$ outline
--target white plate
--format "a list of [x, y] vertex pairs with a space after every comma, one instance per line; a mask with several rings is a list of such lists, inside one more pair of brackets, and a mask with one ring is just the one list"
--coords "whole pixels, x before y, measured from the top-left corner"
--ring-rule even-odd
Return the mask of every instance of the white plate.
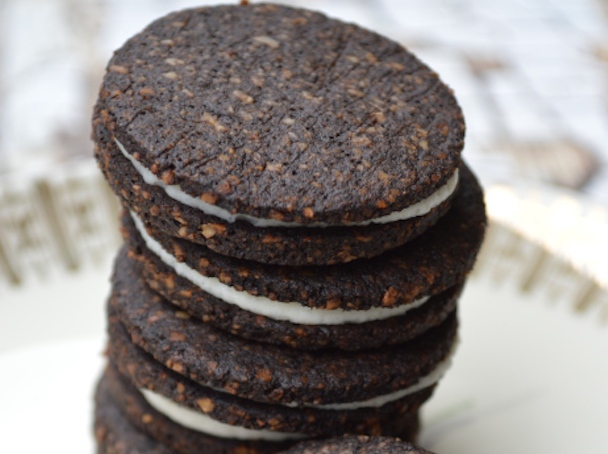
[[444, 454], [484, 453], [501, 454], [549, 453], [560, 454], [608, 452], [608, 331], [592, 312], [582, 316], [575, 313], [568, 304], [549, 304], [542, 293], [520, 294], [508, 281], [498, 287], [485, 276], [471, 280], [460, 303], [461, 343], [453, 365], [439, 386], [435, 395], [424, 408], [424, 429], [418, 442], [428, 449]]
[[93, 395], [94, 385], [103, 368], [102, 347], [101, 339], [84, 339], [76, 341], [62, 341], [31, 347], [0, 355], [0, 369], [2, 373], [0, 380], [0, 402], [1, 452], [30, 454], [47, 452], [71, 454], [95, 452], [92, 430]]
[[[523, 295], [507, 282], [497, 289], [485, 276], [470, 282], [461, 302], [461, 343], [452, 368], [423, 412], [424, 427], [419, 443], [429, 449], [444, 454], [485, 453], [500, 454], [550, 452], [555, 454], [579, 452], [596, 453], [606, 452], [608, 445], [608, 331], [591, 316], [577, 317], [568, 306], [551, 306], [538, 295]], [[106, 274], [102, 271], [76, 279], [72, 277], [43, 290], [23, 290], [5, 304], [40, 301], [39, 313], [49, 314], [45, 322], [52, 327], [54, 316], [62, 330], [51, 342], [32, 342], [32, 334], [23, 333], [25, 317], [35, 317], [35, 306], [9, 312], [3, 305], [0, 320], [0, 372], [0, 420], [2, 452], [19, 453], [58, 452], [67, 454], [93, 453], [92, 424], [92, 395], [94, 384], [102, 369], [103, 336], [99, 319], [102, 305], [108, 290]], [[7, 343], [12, 333], [28, 345], [22, 349]], [[66, 297], [65, 288], [79, 289]], [[57, 305], [53, 311], [48, 308], [50, 303]]]

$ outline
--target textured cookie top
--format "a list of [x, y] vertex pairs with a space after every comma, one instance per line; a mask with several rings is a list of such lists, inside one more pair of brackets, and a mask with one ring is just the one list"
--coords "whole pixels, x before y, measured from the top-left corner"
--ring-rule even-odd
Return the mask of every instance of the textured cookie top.
[[175, 184], [190, 195], [234, 213], [289, 222], [312, 223], [319, 222], [348, 223], [379, 217], [409, 206], [431, 195], [448, 181], [458, 164], [463, 142], [464, 127], [462, 114], [451, 92], [432, 71], [397, 43], [351, 24], [329, 19], [322, 14], [280, 6], [259, 4], [244, 6], [226, 6], [185, 10], [157, 20], [119, 49], [108, 65], [99, 100], [104, 122], [128, 152], [167, 184]]
[[418, 454], [432, 454], [431, 452], [415, 446], [397, 438], [381, 437], [375, 437], [360, 435], [359, 436], [351, 435], [340, 438], [336, 438], [328, 440], [304, 442], [284, 452], [283, 454], [385, 454], [399, 454], [403, 453]]

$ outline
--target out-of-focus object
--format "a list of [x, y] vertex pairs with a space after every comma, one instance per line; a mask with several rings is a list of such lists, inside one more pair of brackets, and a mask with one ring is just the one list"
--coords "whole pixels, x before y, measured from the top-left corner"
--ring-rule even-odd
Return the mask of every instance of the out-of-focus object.
[[487, 270], [499, 279], [514, 279], [522, 291], [527, 292], [543, 287], [550, 301], [567, 300], [578, 312], [596, 308], [604, 321], [608, 323], [608, 212], [606, 208], [567, 191], [535, 187], [517, 190], [507, 186], [493, 186], [486, 191], [486, 199], [490, 218], [494, 221], [486, 237], [486, 243], [479, 259], [478, 269]]
[[[537, 138], [520, 138], [510, 132], [505, 116], [491, 89], [489, 80], [491, 72], [509, 71], [516, 74], [506, 63], [496, 58], [485, 58], [478, 56], [468, 56], [464, 57], [477, 81], [480, 89], [480, 95], [491, 117], [493, 137], [486, 147], [486, 153], [499, 153], [511, 155], [514, 159], [522, 176], [528, 180], [545, 182], [575, 189], [583, 187], [594, 175], [598, 169], [598, 161], [594, 154], [585, 146], [575, 140], [552, 107], [526, 83], [520, 83], [531, 98], [536, 98], [535, 104], [542, 112], [542, 121], [547, 128], [539, 128], [539, 132], [548, 129]], [[523, 79], [522, 75], [518, 74], [518, 79]]]
[[47, 174], [26, 177], [22, 174], [11, 174], [0, 177], [0, 286], [18, 284], [22, 282], [36, 281], [41, 277], [51, 277], [66, 270], [75, 271], [85, 266], [100, 263], [110, 254], [115, 251], [119, 242], [117, 223], [118, 204], [101, 178], [92, 160], [84, 160], [68, 165], [57, 166]]

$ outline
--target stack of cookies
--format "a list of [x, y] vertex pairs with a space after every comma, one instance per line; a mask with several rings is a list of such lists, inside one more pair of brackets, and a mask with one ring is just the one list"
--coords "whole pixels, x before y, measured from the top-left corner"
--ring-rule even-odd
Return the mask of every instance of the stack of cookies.
[[109, 305], [109, 365], [97, 390], [96, 434], [100, 452], [257, 453], [279, 451], [303, 439], [329, 437], [348, 433], [413, 438], [418, 430], [418, 411], [448, 367], [457, 339], [456, 302], [479, 249], [486, 224], [481, 188], [460, 157], [464, 133], [463, 116], [451, 92], [432, 71], [401, 46], [374, 33], [310, 11], [257, 3], [185, 10], [162, 17], [126, 43], [110, 60], [93, 117], [97, 162], [124, 206], [122, 229], [126, 242], [117, 258]]

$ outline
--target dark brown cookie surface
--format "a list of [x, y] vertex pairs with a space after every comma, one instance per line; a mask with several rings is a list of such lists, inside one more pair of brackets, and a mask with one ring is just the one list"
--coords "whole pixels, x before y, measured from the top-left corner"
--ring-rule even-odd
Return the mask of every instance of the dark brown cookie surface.
[[362, 226], [315, 228], [286, 228], [274, 227], [260, 228], [243, 221], [229, 222], [182, 203], [170, 197], [162, 188], [148, 184], [127, 159], [120, 153], [109, 132], [98, 117], [93, 124], [96, 134], [96, 156], [101, 169], [113, 190], [127, 207], [148, 223], [172, 236], [185, 239], [204, 245], [220, 254], [267, 263], [295, 265], [326, 264], [349, 262], [357, 258], [372, 257], [413, 239], [436, 222], [449, 209], [451, 197], [426, 214], [402, 221]]
[[[106, 373], [108, 385], [120, 409], [136, 427], [181, 452], [189, 452], [199, 444], [214, 444], [213, 440], [219, 438], [194, 429], [187, 428], [165, 416], [150, 404], [139, 390], [153, 388], [155, 393], [164, 396], [193, 411], [203, 413], [221, 423], [253, 430], [262, 430], [294, 434], [296, 438], [280, 441], [248, 440], [242, 444], [262, 450], [277, 451], [298, 442], [303, 438], [336, 436], [345, 433], [368, 433], [402, 437], [412, 440], [418, 429], [418, 406], [433, 390], [427, 390], [410, 399], [410, 404], [398, 403], [379, 410], [363, 411], [337, 411], [333, 412], [291, 408], [257, 403], [207, 389], [164, 368], [131, 344], [122, 334], [111, 340], [110, 349], [112, 363]], [[222, 445], [221, 440], [217, 440], [215, 444]], [[234, 443], [223, 443], [228, 446]]]
[[464, 130], [462, 114], [449, 89], [426, 66], [399, 45], [372, 32], [312, 12], [275, 5], [258, 5], [187, 9], [158, 19], [117, 51], [110, 62], [100, 95], [106, 125], [132, 156], [168, 184], [178, 184], [185, 192], [231, 212], [284, 221], [343, 223], [373, 218], [401, 209], [423, 199], [445, 183], [458, 165]]
[[[299, 324], [253, 313], [209, 294], [190, 281], [176, 274], [174, 270], [163, 263], [157, 256], [142, 245], [135, 245], [130, 241], [133, 248], [127, 254], [126, 250], [122, 250], [117, 260], [117, 269], [124, 267], [136, 267], [152, 288], [168, 300], [196, 318], [240, 337], [257, 341], [308, 350], [331, 348], [353, 351], [380, 347], [384, 345], [399, 344], [414, 338], [430, 328], [439, 325], [454, 310], [463, 285], [458, 284], [431, 298], [421, 306], [404, 314], [386, 319], [360, 323], [330, 324], [321, 325]], [[124, 227], [128, 236], [138, 234], [130, 231], [133, 227], [132, 222], [130, 227]], [[130, 218], [126, 217], [122, 219], [128, 223]]]
[[316, 454], [320, 453], [327, 454], [399, 454], [403, 453], [420, 454], [432, 454], [431, 452], [399, 439], [384, 437], [375, 437], [363, 435], [356, 436], [351, 435], [343, 437], [327, 440], [318, 440], [303, 442], [284, 452], [284, 454]]
[[409, 220], [386, 224], [377, 224], [361, 227], [304, 228], [257, 228], [243, 221], [231, 223], [183, 204], [171, 198], [160, 188], [146, 184], [141, 177], [118, 152], [110, 147], [103, 150], [98, 143], [97, 153], [100, 165], [114, 191], [130, 209], [134, 210], [145, 221], [172, 235], [202, 244], [221, 254], [268, 263], [295, 265], [340, 263], [363, 257], [372, 257], [414, 238], [436, 222], [449, 207], [449, 199], [426, 215], [413, 218]]
[[115, 275], [110, 307], [117, 315], [129, 333], [134, 343], [150, 353], [161, 364], [204, 385], [218, 388], [255, 401], [298, 406], [362, 401], [399, 391], [417, 383], [419, 379], [430, 374], [452, 351], [456, 335], [456, 318], [453, 314], [441, 325], [404, 344], [359, 352], [346, 352], [335, 350], [308, 352], [245, 340], [188, 317], [150, 290], [132, 268], [128, 268]]
[[[204, 247], [166, 235], [158, 229], [150, 228], [150, 235], [170, 254], [204, 276], [215, 277], [234, 288], [244, 290], [254, 295], [266, 296], [274, 300], [300, 303], [305, 306], [321, 308], [366, 309], [372, 307], [393, 307], [410, 303], [426, 295], [435, 295], [462, 281], [472, 267], [484, 235], [486, 219], [482, 192], [475, 178], [466, 167], [462, 167], [462, 183], [449, 211], [436, 225], [414, 241], [369, 260], [358, 260], [345, 264], [326, 266], [294, 267], [265, 265], [249, 261], [242, 261], [216, 254]], [[141, 240], [127, 219], [125, 233], [128, 241], [134, 250], [141, 249]]]

